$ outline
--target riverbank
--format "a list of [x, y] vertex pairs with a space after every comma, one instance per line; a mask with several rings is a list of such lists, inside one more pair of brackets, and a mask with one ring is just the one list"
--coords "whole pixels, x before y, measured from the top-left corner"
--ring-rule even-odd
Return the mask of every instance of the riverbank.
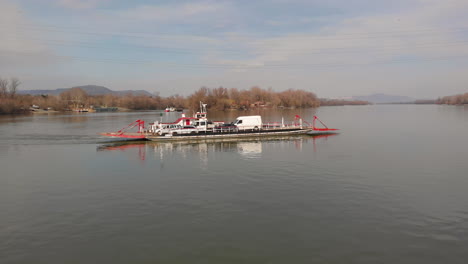
[[302, 90], [296, 90], [290, 89], [285, 91], [277, 92], [270, 89], [266, 90], [258, 87], [253, 87], [247, 90], [239, 90], [235, 88], [210, 88], [202, 87], [190, 95], [186, 96], [175, 95], [167, 97], [162, 97], [158, 95], [141, 95], [137, 96], [131, 95], [116, 95], [112, 94], [100, 95], [90, 95], [79, 88], [72, 88], [63, 92], [59, 95], [50, 95], [8, 94], [0, 97], [0, 113], [12, 114], [17, 113], [24, 113], [31, 107], [36, 106], [41, 109], [53, 109], [57, 111], [61, 111], [69, 109], [114, 108], [125, 108], [133, 110], [146, 110], [165, 109], [170, 106], [176, 109], [198, 109], [200, 101], [206, 102], [210, 110], [247, 109], [284, 107], [305, 108], [320, 106], [320, 101], [314, 93]]

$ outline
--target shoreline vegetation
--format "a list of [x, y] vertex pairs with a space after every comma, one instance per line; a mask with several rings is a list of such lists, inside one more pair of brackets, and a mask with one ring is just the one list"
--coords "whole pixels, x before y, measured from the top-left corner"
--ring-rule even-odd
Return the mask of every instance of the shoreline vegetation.
[[460, 94], [449, 96], [440, 97], [440, 98], [432, 100], [431, 99], [421, 100], [416, 100], [413, 102], [393, 103], [389, 103], [392, 104], [429, 104], [450, 105], [467, 105], [468, 103], [468, 93], [463, 93], [465, 94]]
[[464, 105], [468, 104], [468, 93], [463, 93], [465, 94], [460, 94], [451, 96], [447, 96], [437, 99], [435, 103], [438, 104], [458, 105]]
[[[40, 95], [18, 94], [18, 88], [21, 84], [18, 78], [5, 79], [0, 77], [0, 114], [23, 114], [31, 112], [40, 113], [50, 113], [67, 111], [84, 112], [152, 110], [162, 110], [169, 106], [178, 109], [184, 109], [197, 110], [200, 101], [207, 103], [209, 109], [222, 111], [229, 110], [244, 110], [262, 108], [312, 108], [322, 106], [367, 105], [372, 103], [365, 101], [361, 101], [318, 98], [314, 93], [303, 90], [293, 89], [278, 92], [271, 89], [265, 89], [255, 86], [245, 90], [234, 88], [213, 88], [201, 87], [189, 96], [174, 95], [166, 97], [156, 95], [135, 95], [131, 94], [119, 95], [112, 94], [98, 95], [90, 95], [78, 87], [68, 89], [58, 95], [52, 95], [44, 94]], [[442, 104], [457, 105], [468, 104], [468, 93], [444, 97], [434, 100], [417, 100], [412, 104]]]
[[245, 110], [259, 108], [310, 108], [322, 106], [351, 105], [364, 105], [369, 103], [365, 101], [355, 101], [320, 99], [313, 93], [308, 91], [291, 89], [284, 91], [276, 92], [271, 89], [265, 89], [255, 86], [245, 90], [234, 88], [212, 88], [202, 87], [188, 96], [175, 95], [164, 97], [157, 95], [134, 95], [130, 94], [122, 95], [107, 94], [103, 95], [90, 95], [80, 88], [71, 88], [57, 95], [40, 95], [18, 94], [19, 80], [15, 78], [7, 79], [0, 78], [0, 114], [18, 114], [31, 112], [42, 113], [47, 113], [67, 111], [83, 112], [106, 111], [159, 110], [171, 107], [178, 109], [189, 109], [194, 110], [198, 109], [200, 100], [207, 104], [209, 109], [222, 111], [227, 110]]

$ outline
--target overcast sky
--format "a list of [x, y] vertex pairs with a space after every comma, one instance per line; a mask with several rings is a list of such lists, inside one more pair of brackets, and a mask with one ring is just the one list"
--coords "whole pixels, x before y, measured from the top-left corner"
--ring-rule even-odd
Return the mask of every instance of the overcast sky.
[[166, 96], [176, 94], [187, 95], [202, 86], [247, 89], [254, 85], [279, 91], [291, 88], [312, 91], [320, 97], [335, 97], [383, 93], [425, 98], [468, 92], [468, 0], [339, 0], [183, 1], [71, 0], [0, 0], [0, 77], [17, 77], [22, 81], [21, 89], [52, 89], [89, 84], [103, 85], [114, 90], [143, 89]]

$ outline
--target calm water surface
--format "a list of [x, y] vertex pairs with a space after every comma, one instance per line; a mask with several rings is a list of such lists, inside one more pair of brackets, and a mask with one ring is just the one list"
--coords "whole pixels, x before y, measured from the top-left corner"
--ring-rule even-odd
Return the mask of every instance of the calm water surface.
[[[0, 263], [286, 263], [468, 263], [468, 107], [424, 105], [380, 105], [376, 106], [321, 107], [315, 113], [330, 126], [342, 129], [340, 135], [318, 138], [299, 136], [260, 140], [189, 143], [137, 143], [117, 144], [98, 136], [97, 132], [114, 131], [139, 118], [152, 122], [161, 119], [156, 112], [19, 116], [15, 117], [0, 116]], [[311, 121], [316, 110], [298, 110], [261, 112], [265, 121], [288, 120], [299, 114]], [[212, 119], [231, 121], [240, 113], [211, 113]], [[161, 118], [175, 119], [178, 113], [168, 113]]]

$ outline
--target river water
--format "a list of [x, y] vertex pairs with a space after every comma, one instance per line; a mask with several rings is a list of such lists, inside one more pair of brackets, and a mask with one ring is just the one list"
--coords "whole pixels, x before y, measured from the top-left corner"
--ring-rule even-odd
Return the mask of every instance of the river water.
[[138, 142], [116, 143], [100, 137], [97, 133], [118, 130], [136, 119], [150, 121], [175, 119], [179, 113], [160, 114], [155, 112], [15, 116], [0, 116], [0, 263], [245, 263], [466, 263], [468, 257], [468, 107], [425, 105], [378, 105], [370, 106], [324, 107], [317, 109], [298, 110], [209, 113], [213, 119], [231, 121], [238, 115], [262, 114], [264, 121], [288, 120], [299, 114], [309, 121], [315, 113], [329, 126], [342, 129], [339, 135], [315, 138], [304, 136], [213, 142], [150, 143]]

